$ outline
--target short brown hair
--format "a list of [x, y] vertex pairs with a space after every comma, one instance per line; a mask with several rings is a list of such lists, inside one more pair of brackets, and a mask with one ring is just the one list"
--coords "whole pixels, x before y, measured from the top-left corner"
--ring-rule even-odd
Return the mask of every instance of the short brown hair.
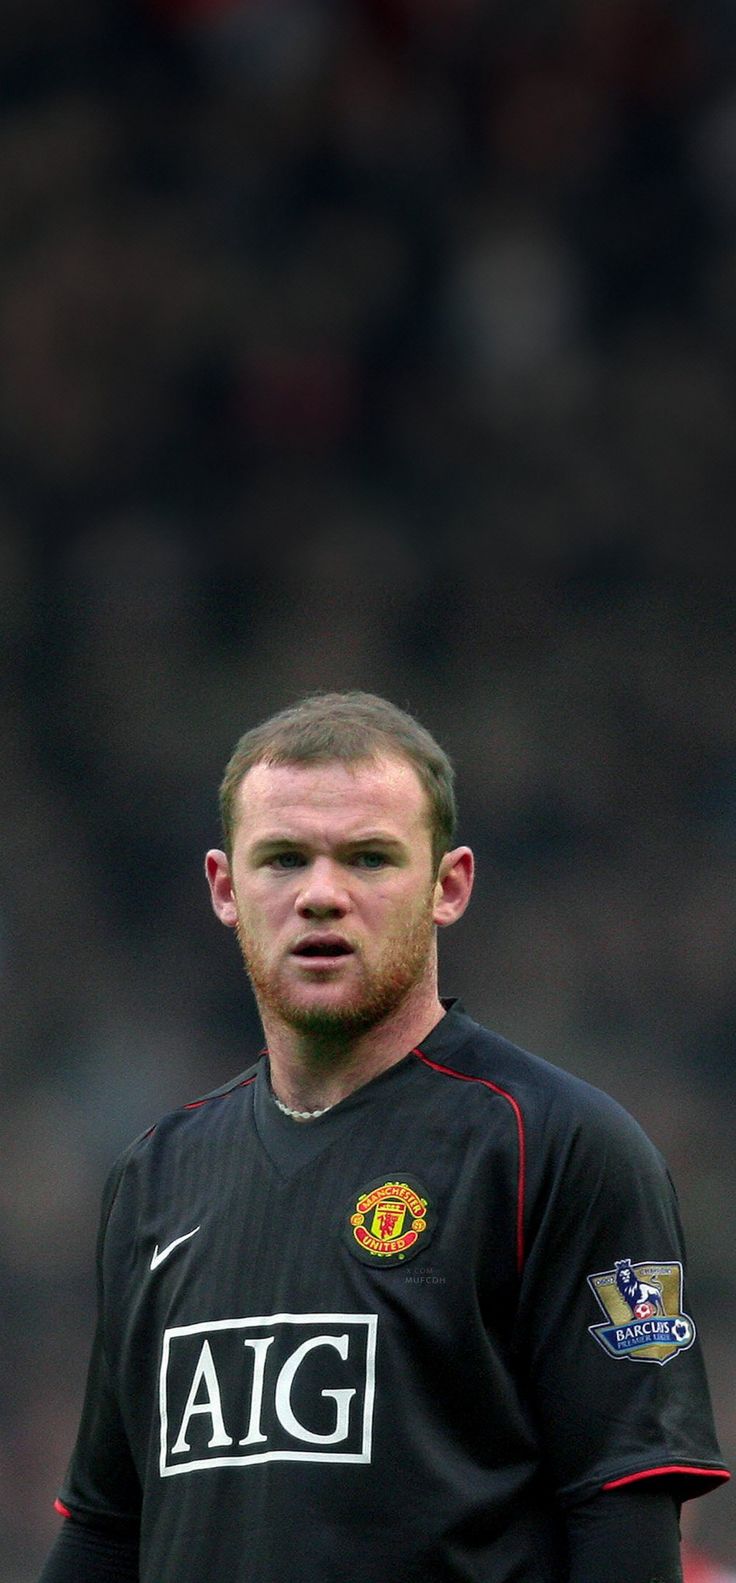
[[360, 763], [385, 755], [403, 758], [415, 769], [428, 798], [432, 853], [435, 869], [453, 841], [457, 820], [452, 763], [429, 732], [408, 713], [381, 697], [361, 691], [312, 693], [246, 732], [237, 743], [224, 772], [219, 795], [224, 844], [229, 859], [231, 855], [236, 824], [235, 797], [244, 776], [256, 764]]

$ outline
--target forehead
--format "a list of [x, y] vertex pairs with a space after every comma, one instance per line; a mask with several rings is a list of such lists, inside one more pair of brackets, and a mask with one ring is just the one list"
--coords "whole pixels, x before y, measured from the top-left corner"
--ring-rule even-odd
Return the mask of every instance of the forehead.
[[406, 760], [389, 756], [349, 764], [338, 762], [319, 764], [254, 765], [246, 774], [237, 792], [237, 834], [248, 842], [261, 839], [265, 833], [300, 834], [328, 830], [333, 840], [378, 830], [409, 840], [428, 825], [428, 799], [417, 772]]

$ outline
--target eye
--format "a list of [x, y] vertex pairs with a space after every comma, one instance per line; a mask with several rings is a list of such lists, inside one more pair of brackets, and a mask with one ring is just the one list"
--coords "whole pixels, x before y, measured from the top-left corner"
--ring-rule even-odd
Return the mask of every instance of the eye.
[[357, 866], [365, 868], [369, 870], [377, 870], [387, 865], [389, 860], [385, 854], [379, 851], [373, 850], [367, 850], [356, 854], [355, 861]]
[[272, 855], [269, 859], [270, 865], [278, 869], [285, 870], [291, 870], [303, 866], [305, 860], [299, 852], [291, 850], [286, 850]]

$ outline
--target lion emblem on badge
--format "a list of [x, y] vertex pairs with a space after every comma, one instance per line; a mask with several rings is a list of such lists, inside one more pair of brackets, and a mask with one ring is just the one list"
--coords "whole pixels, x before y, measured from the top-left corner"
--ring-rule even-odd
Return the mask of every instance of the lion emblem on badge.
[[662, 1294], [662, 1287], [658, 1284], [642, 1280], [637, 1276], [630, 1259], [615, 1260], [615, 1283], [621, 1296], [637, 1319], [645, 1319], [664, 1313]]

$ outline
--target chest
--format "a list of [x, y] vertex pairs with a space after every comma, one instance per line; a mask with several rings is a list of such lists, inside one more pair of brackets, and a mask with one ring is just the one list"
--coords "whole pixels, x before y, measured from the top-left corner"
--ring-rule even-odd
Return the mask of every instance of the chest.
[[131, 1438], [165, 1478], [196, 1468], [275, 1460], [369, 1462], [377, 1407], [429, 1380], [439, 1403], [444, 1389], [469, 1396], [511, 1345], [515, 1302], [515, 1180], [503, 1137], [462, 1144], [445, 1131], [387, 1128], [378, 1136], [353, 1131], [331, 1141], [316, 1157], [285, 1174], [254, 1135], [237, 1151], [204, 1149], [181, 1170], [155, 1173], [137, 1184], [134, 1204], [121, 1203], [109, 1236], [108, 1331], [120, 1398], [129, 1404]]

